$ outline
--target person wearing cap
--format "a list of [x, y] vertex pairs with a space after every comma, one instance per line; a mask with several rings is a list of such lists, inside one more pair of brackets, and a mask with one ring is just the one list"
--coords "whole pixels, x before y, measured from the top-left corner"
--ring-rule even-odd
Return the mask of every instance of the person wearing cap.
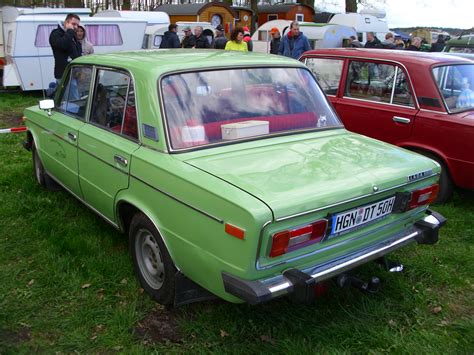
[[230, 39], [231, 40], [226, 43], [225, 50], [230, 50], [248, 52], [247, 43], [243, 41], [244, 31], [242, 28], [237, 27], [232, 31]]
[[160, 48], [180, 48], [181, 46], [178, 35], [177, 34], [178, 26], [173, 23], [168, 26], [168, 31], [165, 32], [162, 41], [160, 45]]
[[243, 41], [248, 44], [247, 45], [248, 51], [253, 51], [253, 42], [251, 39], [251, 37], [249, 29], [246, 25], [245, 27], [243, 27], [244, 34]]
[[272, 38], [272, 39], [270, 43], [270, 53], [273, 54], [278, 54], [278, 50], [281, 42], [281, 36], [279, 31], [278, 28], [274, 27], [270, 29], [270, 34]]
[[215, 38], [211, 47], [215, 49], [225, 49], [226, 44], [228, 40], [227, 39], [224, 34], [224, 29], [222, 25], [218, 25], [216, 28], [216, 34]]
[[308, 38], [301, 32], [300, 33], [299, 24], [296, 20], [290, 23], [290, 29], [287, 35], [284, 36], [281, 42], [278, 53], [287, 57], [297, 59], [306, 51], [311, 49]]
[[183, 28], [184, 36], [184, 37], [181, 43], [181, 47], [184, 48], [192, 48], [195, 46], [196, 42], [195, 38], [191, 31], [191, 27], [187, 26]]

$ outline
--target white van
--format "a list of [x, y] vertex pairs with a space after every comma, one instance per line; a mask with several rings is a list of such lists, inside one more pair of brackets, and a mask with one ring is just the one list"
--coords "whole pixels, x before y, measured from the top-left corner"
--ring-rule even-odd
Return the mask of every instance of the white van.
[[369, 14], [349, 13], [342, 14], [335, 14], [330, 20], [328, 24], [344, 25], [345, 26], [352, 27], [356, 30], [358, 39], [363, 45], [367, 40], [367, 32], [374, 32], [379, 40], [381, 41], [385, 40], [385, 36], [389, 31], [387, 23], [381, 20], [381, 19]]
[[[351, 36], [357, 36], [355, 29], [351, 27], [340, 25], [321, 24], [310, 22], [300, 22], [300, 31], [308, 38], [311, 48], [315, 49], [322, 48], [336, 48], [343, 47], [350, 37]], [[254, 46], [254, 51], [262, 53], [270, 53], [270, 43], [271, 39], [270, 30], [274, 27], [279, 29], [281, 35], [284, 36], [288, 33], [290, 25], [292, 21], [286, 20], [272, 20], [259, 27], [252, 37], [252, 39]]]
[[[165, 32], [168, 31], [168, 25], [156, 25], [154, 26], [148, 26], [145, 33], [145, 37], [142, 48], [147, 49], [159, 49]], [[215, 36], [216, 31], [212, 24], [208, 22], [181, 22], [179, 21], [175, 23], [178, 25], [178, 30], [177, 34], [181, 43], [185, 35], [182, 30], [186, 27], [190, 27], [193, 32], [196, 26], [200, 26], [203, 27], [203, 34], [208, 40], [210, 44], [211, 44]]]
[[[20, 15], [7, 18], [3, 13], [4, 26], [6, 63], [3, 74], [3, 86], [19, 86], [24, 90], [39, 90], [48, 88], [50, 82], [54, 82], [54, 60], [52, 50], [49, 43], [49, 35], [65, 18], [65, 14], [57, 15]], [[95, 53], [106, 53], [119, 51], [140, 49], [144, 35], [146, 24], [144, 20], [105, 17], [91, 17], [81, 16], [81, 23], [86, 29], [88, 39], [94, 46]]]

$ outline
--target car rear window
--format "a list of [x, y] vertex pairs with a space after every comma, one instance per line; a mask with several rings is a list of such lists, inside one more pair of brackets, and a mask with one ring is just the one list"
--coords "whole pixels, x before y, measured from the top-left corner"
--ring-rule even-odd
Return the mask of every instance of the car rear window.
[[300, 68], [253, 68], [194, 72], [169, 75], [161, 80], [161, 91], [170, 146], [175, 150], [221, 143], [237, 140], [268, 136], [283, 133], [343, 126], [332, 110], [323, 94], [308, 70]]
[[450, 112], [457, 112], [467, 110], [472, 110], [474, 107], [474, 65], [464, 64], [460, 65], [451, 65], [435, 67], [433, 70], [433, 74], [446, 106]]

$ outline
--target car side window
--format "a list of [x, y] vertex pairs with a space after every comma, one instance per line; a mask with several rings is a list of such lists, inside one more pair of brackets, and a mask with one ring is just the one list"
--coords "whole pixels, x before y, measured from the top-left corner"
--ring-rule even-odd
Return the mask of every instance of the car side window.
[[132, 80], [128, 74], [120, 71], [103, 69], [97, 70], [97, 77], [95, 86], [91, 112], [90, 122], [131, 138], [138, 139], [137, 119], [134, 88]]
[[389, 103], [399, 105], [410, 106], [414, 106], [412, 94], [410, 90], [406, 76], [402, 69], [395, 65], [371, 62], [351, 61], [349, 66], [345, 91], [345, 96], [377, 102]]
[[89, 96], [91, 78], [92, 76], [92, 68], [84, 66], [73, 66], [68, 74], [64, 88], [59, 97], [58, 111], [82, 120], [85, 118], [86, 109]]
[[315, 75], [319, 83], [325, 94], [330, 95], [336, 95], [338, 89], [343, 67], [343, 60], [334, 59], [318, 58], [306, 58], [306, 64]]

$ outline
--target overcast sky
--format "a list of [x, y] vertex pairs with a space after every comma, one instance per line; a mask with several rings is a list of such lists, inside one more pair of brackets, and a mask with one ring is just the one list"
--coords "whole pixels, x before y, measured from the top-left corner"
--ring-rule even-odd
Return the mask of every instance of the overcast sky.
[[[390, 28], [397, 27], [430, 26], [435, 27], [452, 27], [468, 29], [474, 27], [474, 0], [365, 0], [376, 8], [385, 10], [386, 14], [386, 19]], [[326, 7], [328, 11], [345, 12], [344, 0], [315, 0], [315, 6], [319, 9]]]

